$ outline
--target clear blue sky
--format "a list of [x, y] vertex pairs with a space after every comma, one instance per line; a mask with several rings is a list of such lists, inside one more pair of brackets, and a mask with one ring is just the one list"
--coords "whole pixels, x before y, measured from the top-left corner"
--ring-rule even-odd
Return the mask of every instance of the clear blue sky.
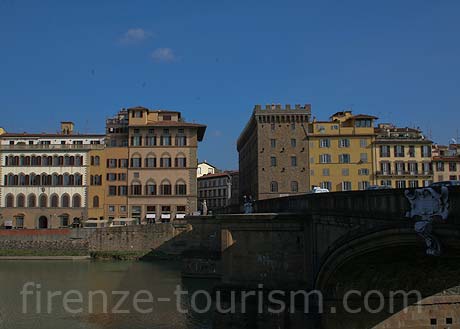
[[426, 131], [431, 129], [433, 140], [447, 144], [459, 128], [460, 82], [460, 0], [300, 1], [236, 1], [28, 1], [0, 0], [0, 125], [10, 131], [56, 131], [60, 120], [73, 120], [81, 132], [104, 132], [104, 119], [114, 114], [122, 107], [141, 105], [153, 108], [158, 107], [182, 111], [187, 120], [208, 124], [206, 139], [200, 146], [199, 156], [223, 168], [237, 168], [236, 139], [250, 116], [254, 104], [277, 103], [312, 103], [313, 114], [319, 119], [326, 119], [331, 113], [352, 106], [355, 113], [369, 113], [404, 126], [419, 126]]

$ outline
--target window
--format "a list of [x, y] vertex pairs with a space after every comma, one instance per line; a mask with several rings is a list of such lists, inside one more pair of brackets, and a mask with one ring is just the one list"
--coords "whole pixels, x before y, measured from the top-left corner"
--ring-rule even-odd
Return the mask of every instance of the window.
[[45, 194], [41, 194], [43, 195], [40, 195], [39, 200], [39, 207], [42, 208], [46, 208], [47, 206], [47, 196]]
[[332, 182], [327, 181], [325, 182], [321, 182], [320, 185], [321, 188], [326, 189], [330, 191], [332, 190]]
[[[119, 162], [119, 167], [122, 168], [127, 168], [128, 166], [128, 159], [120, 159]], [[114, 168], [117, 166], [115, 165], [116, 166], [112, 168]]]
[[[121, 196], [126, 196], [128, 193], [128, 187], [125, 185], [121, 186], [118, 186], [118, 195]], [[115, 192], [116, 194], [116, 191]]]
[[157, 144], [156, 140], [156, 136], [147, 136], [145, 140], [145, 145], [148, 146], [156, 146]]
[[346, 148], [350, 147], [350, 140], [346, 138], [343, 138], [339, 140], [339, 147], [342, 148]]
[[272, 181], [270, 184], [270, 192], [274, 193], [278, 192], [278, 183], [276, 181]]
[[292, 167], [296, 167], [297, 165], [297, 157], [295, 156], [291, 156], [291, 165]]
[[292, 181], [291, 184], [291, 192], [295, 192], [294, 193], [298, 192], [298, 182], [296, 181]]
[[110, 213], [114, 213], [115, 211], [115, 206], [114, 205], [110, 205], [108, 206], [108, 210]]
[[392, 186], [392, 181], [390, 180], [381, 180], [380, 184], [383, 186], [393, 187]]
[[187, 193], [187, 187], [185, 183], [178, 183], [180, 184], [176, 184], [175, 189], [175, 194], [178, 195], [186, 195]]
[[109, 196], [116, 196], [117, 194], [117, 186], [112, 186], [114, 185], [108, 187], [108, 192]]
[[177, 146], [186, 146], [187, 144], [187, 140], [186, 136], [176, 136], [176, 141], [175, 139], [176, 145]]
[[380, 157], [390, 157], [390, 146], [386, 145], [382, 145], [381, 147], [380, 145]]
[[25, 196], [23, 194], [19, 194], [17, 197], [16, 203], [16, 207], [21, 208], [25, 207]]
[[368, 140], [366, 139], [361, 139], [360, 142], [360, 147], [362, 148], [366, 148], [368, 145]]
[[277, 161], [276, 157], [272, 156], [271, 159], [270, 164], [271, 162], [271, 167], [276, 167], [277, 165]]
[[395, 165], [395, 169], [397, 174], [400, 175], [404, 174], [405, 170], [405, 163], [403, 162], [396, 162]]
[[175, 167], [180, 168], [186, 168], [187, 164], [186, 159], [185, 157], [179, 157], [175, 159]]
[[160, 194], [163, 195], [171, 195], [172, 193], [171, 187], [170, 183], [163, 183], [160, 187]]
[[160, 160], [160, 167], [163, 168], [170, 168], [172, 167], [171, 162], [171, 158], [169, 157], [162, 157]]
[[17, 229], [21, 229], [24, 228], [24, 216], [20, 215], [21, 216], [16, 216], [14, 217], [15, 221], [15, 226]]
[[402, 188], [406, 188], [407, 187], [406, 182], [405, 180], [397, 180], [396, 183], [396, 187], [402, 189]]
[[431, 157], [432, 155], [432, 150], [430, 145], [424, 145], [421, 147], [422, 157]]
[[117, 166], [117, 160], [115, 159], [108, 159], [107, 162], [107, 168], [116, 168]]
[[409, 187], [412, 188], [417, 188], [419, 187], [419, 183], [418, 180], [410, 180], [409, 183]]
[[77, 194], [73, 196], [72, 201], [72, 207], [75, 208], [80, 208], [81, 206], [81, 196]]
[[409, 147], [409, 156], [413, 158], [416, 156], [415, 148], [416, 147], [412, 145], [410, 146]]
[[271, 139], [270, 142], [271, 148], [276, 148], [276, 139]]
[[351, 162], [350, 155], [348, 154], [343, 154], [339, 155], [339, 162], [343, 164], [347, 164]]
[[12, 194], [8, 194], [6, 197], [5, 204], [6, 202], [6, 207], [9, 208], [13, 208], [14, 206], [14, 196]]
[[141, 168], [141, 160], [143, 160], [139, 157], [135, 157], [137, 158], [131, 158], [131, 167], [134, 168]]
[[390, 162], [381, 162], [380, 166], [381, 172], [384, 175], [390, 175], [391, 173], [391, 166]]
[[330, 176], [330, 172], [329, 168], [324, 168], [322, 172], [323, 176]]
[[453, 172], [457, 171], [457, 163], [453, 162], [450, 162], [449, 165], [449, 171]]
[[65, 208], [69, 208], [70, 206], [70, 199], [69, 195], [65, 194], [61, 197], [61, 207]]
[[352, 182], [347, 181], [343, 181], [345, 182], [342, 182], [342, 191], [351, 191], [352, 189]]
[[437, 162], [436, 164], [436, 168], [438, 172], [444, 172], [445, 168], [445, 166], [444, 162]]
[[418, 174], [418, 163], [416, 162], [409, 162], [408, 167], [409, 165], [409, 171], [411, 175], [415, 175]]
[[296, 143], [296, 139], [291, 139], [291, 147], [295, 148], [297, 144]]
[[68, 227], [69, 225], [69, 216], [67, 215], [63, 215], [59, 216], [60, 223], [60, 227]]
[[366, 153], [361, 153], [360, 156], [360, 162], [363, 163], [368, 163], [368, 154]]
[[369, 189], [370, 183], [369, 181], [360, 181], [358, 184], [359, 191], [360, 190], [366, 190], [368, 187]]
[[328, 139], [321, 139], [320, 142], [320, 148], [329, 148], [330, 146], [330, 140]]
[[150, 168], [155, 168], [156, 166], [156, 158], [154, 157], [147, 157], [145, 160], [145, 167]]
[[356, 120], [355, 125], [356, 127], [361, 128], [368, 128], [372, 127], [372, 120], [370, 119], [362, 119], [360, 120]]
[[405, 155], [405, 147], [401, 145], [398, 145], [394, 147], [394, 151], [395, 157], [404, 157]]
[[127, 211], [127, 207], [125, 206], [120, 206], [120, 212], [122, 213], [126, 213]]
[[136, 196], [142, 195], [142, 185], [139, 183], [136, 182], [131, 185], [131, 195], [135, 195]]
[[51, 196], [51, 207], [54, 208], [58, 208], [58, 206], [59, 200], [58, 195], [55, 194]]
[[132, 136], [131, 139], [131, 146], [142, 146], [142, 136]]
[[167, 135], [163, 135], [162, 137], [161, 135], [161, 146], [171, 146], [171, 136]]
[[117, 179], [117, 174], [115, 173], [108, 173], [107, 176], [107, 181], [116, 181]]
[[332, 162], [332, 158], [330, 154], [323, 154], [321, 155], [320, 156], [320, 163], [324, 164], [326, 163], [330, 163]]
[[363, 176], [368, 176], [370, 172], [369, 169], [365, 168], [360, 168], [362, 169], [358, 169], [358, 175]]
[[93, 199], [93, 208], [99, 208], [100, 205], [99, 198], [98, 196], [94, 196]]
[[148, 182], [146, 185], [146, 195], [157, 195], [157, 187], [155, 183], [153, 182]]
[[349, 168], [343, 168], [342, 171], [342, 176], [349, 176], [350, 173]]

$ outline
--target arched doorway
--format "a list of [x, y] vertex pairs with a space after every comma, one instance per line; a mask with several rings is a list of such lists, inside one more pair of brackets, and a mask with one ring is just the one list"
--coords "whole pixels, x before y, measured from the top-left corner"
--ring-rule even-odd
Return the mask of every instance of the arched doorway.
[[48, 220], [46, 216], [41, 216], [40, 218], [39, 216], [38, 224], [38, 228], [40, 229], [44, 229], [48, 228]]

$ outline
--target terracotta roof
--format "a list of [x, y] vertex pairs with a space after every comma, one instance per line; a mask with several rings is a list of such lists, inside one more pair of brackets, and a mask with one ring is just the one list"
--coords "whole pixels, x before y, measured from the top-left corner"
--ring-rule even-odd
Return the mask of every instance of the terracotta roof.
[[352, 116], [353, 119], [375, 119], [375, 120], [379, 118], [371, 115], [361, 114], [359, 114], [357, 115]]

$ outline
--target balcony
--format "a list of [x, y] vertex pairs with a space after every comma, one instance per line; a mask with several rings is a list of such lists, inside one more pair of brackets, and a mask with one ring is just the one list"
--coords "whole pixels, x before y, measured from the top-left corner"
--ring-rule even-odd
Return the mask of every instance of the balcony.
[[393, 172], [389, 171], [377, 171], [376, 174], [376, 176], [389, 176], [393, 177], [398, 176], [402, 177], [403, 176], [429, 176], [433, 175], [433, 172], [429, 171], [397, 171]]

